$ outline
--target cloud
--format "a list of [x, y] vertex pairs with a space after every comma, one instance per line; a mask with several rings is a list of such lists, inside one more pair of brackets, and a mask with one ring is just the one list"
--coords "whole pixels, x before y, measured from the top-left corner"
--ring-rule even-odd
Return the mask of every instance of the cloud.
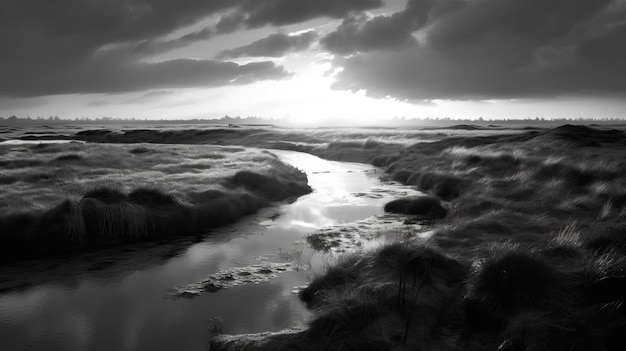
[[310, 46], [317, 37], [316, 31], [309, 31], [296, 35], [289, 35], [281, 33], [275, 33], [247, 45], [223, 51], [217, 55], [217, 59], [229, 59], [243, 57], [280, 57], [289, 52], [305, 50]]
[[417, 42], [412, 35], [415, 25], [413, 19], [408, 16], [403, 12], [399, 12], [390, 16], [378, 16], [370, 20], [366, 16], [350, 17], [346, 18], [340, 26], [333, 32], [324, 37], [320, 42], [323, 47], [332, 53], [341, 54], [349, 54], [357, 52], [363, 52], [375, 50], [392, 50], [415, 46]]
[[231, 62], [224, 62], [209, 60], [178, 59], [156, 63], [150, 63], [131, 61], [126, 60], [126, 56], [113, 52], [102, 54], [75, 67], [43, 72], [37, 79], [37, 84], [33, 84], [28, 80], [21, 80], [16, 76], [9, 76], [10, 85], [0, 83], [0, 94], [23, 96], [30, 96], [77, 93], [113, 93], [137, 91], [158, 88], [208, 87], [248, 84], [260, 80], [277, 80], [286, 79], [292, 76], [282, 66], [278, 66], [272, 62], [258, 62], [241, 65]]
[[175, 95], [175, 92], [166, 90], [158, 90], [154, 91], [150, 91], [146, 93], [140, 94], [142, 95], [132, 97], [125, 100], [120, 103], [124, 104], [133, 104], [150, 102], [151, 103], [155, 103], [167, 98], [167, 97]]
[[369, 19], [355, 18], [348, 19], [333, 32], [321, 40], [323, 46], [337, 54], [353, 54], [348, 58], [336, 57], [334, 65], [343, 69], [336, 75], [335, 89], [356, 91], [364, 89], [369, 96], [380, 97], [389, 96], [407, 100], [516, 98], [604, 94], [612, 92], [626, 93], [626, 51], [623, 44], [626, 40], [626, 1], [594, 0], [410, 0], [404, 10], [388, 16], [380, 16]]
[[204, 28], [181, 36], [175, 39], [168, 40], [160, 39], [150, 39], [141, 41], [137, 44], [133, 44], [133, 54], [145, 56], [154, 55], [187, 46], [197, 41], [208, 40], [218, 34], [213, 28], [205, 27]]
[[94, 101], [91, 101], [87, 103], [87, 106], [93, 107], [97, 107], [109, 105], [110, 103], [110, 102], [102, 100], [98, 100]]
[[[0, 94], [11, 96], [34, 96], [44, 94], [123, 91], [184, 86], [214, 86], [222, 84], [242, 84], [262, 79], [283, 79], [289, 75], [284, 69], [269, 62], [246, 65], [227, 64], [209, 60], [178, 60], [149, 64], [141, 60], [147, 56], [186, 46], [196, 41], [209, 39], [215, 35], [242, 27], [253, 28], [268, 25], [291, 24], [318, 17], [338, 18], [353, 12], [382, 6], [381, 0], [177, 0], [132, 0], [83, 1], [67, 0], [46, 1], [42, 0], [3, 0], [0, 4], [0, 41], [3, 53], [0, 58]], [[189, 26], [211, 16], [220, 19], [217, 26], [204, 28], [174, 39], [162, 39], [178, 30]]]
[[360, 11], [382, 7], [383, 4], [381, 0], [300, 0], [296, 1], [290, 0], [245, 0], [239, 11], [244, 15], [244, 22], [247, 27], [252, 28], [270, 24], [278, 26], [297, 23], [319, 17], [342, 18], [354, 11]]

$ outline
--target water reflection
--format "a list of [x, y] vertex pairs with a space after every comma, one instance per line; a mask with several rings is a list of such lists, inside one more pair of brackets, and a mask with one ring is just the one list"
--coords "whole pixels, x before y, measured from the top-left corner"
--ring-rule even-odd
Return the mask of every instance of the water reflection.
[[[245, 333], [280, 330], [307, 319], [309, 313], [292, 292], [293, 287], [307, 284], [309, 272], [304, 270], [284, 272], [271, 281], [234, 287], [192, 299], [164, 299], [170, 288], [199, 281], [208, 275], [228, 268], [249, 266], [268, 260], [278, 262], [294, 259], [289, 253], [300, 248], [292, 244], [304, 241], [304, 236], [319, 228], [350, 222], [381, 213], [382, 205], [394, 195], [412, 191], [397, 185], [381, 184], [373, 167], [367, 165], [325, 161], [314, 156], [292, 152], [275, 151], [281, 158], [306, 172], [314, 192], [292, 203], [264, 210], [233, 225], [212, 231], [205, 240], [198, 242], [189, 239], [158, 245], [151, 243], [80, 255], [73, 258], [17, 264], [0, 268], [0, 287], [4, 292], [0, 297], [0, 338], [3, 350], [207, 350], [209, 319], [216, 315], [224, 320], [224, 333]], [[322, 265], [324, 258], [312, 257], [314, 261]]]

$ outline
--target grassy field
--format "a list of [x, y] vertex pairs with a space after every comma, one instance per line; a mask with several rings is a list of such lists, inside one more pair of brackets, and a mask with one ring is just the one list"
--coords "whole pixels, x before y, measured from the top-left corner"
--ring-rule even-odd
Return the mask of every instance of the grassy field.
[[426, 203], [444, 207], [447, 211], [430, 236], [396, 241], [373, 250], [344, 256], [300, 293], [300, 297], [317, 315], [305, 328], [263, 335], [222, 336], [213, 340], [213, 350], [257, 349], [262, 350], [621, 350], [626, 341], [626, 230], [626, 137], [623, 131], [564, 125], [554, 129], [503, 135], [445, 138], [438, 141], [404, 146], [396, 152], [370, 157], [370, 161], [383, 167], [392, 179], [414, 185], [430, 195]]
[[[299, 296], [316, 315], [305, 327], [273, 334], [219, 336], [211, 341], [213, 350], [621, 350], [626, 341], [626, 194], [626, 134], [621, 130], [568, 125], [552, 129], [478, 129], [462, 127], [447, 130], [339, 129], [290, 130], [249, 128], [162, 131], [158, 130], [80, 131], [75, 139], [118, 144], [139, 143], [245, 145], [302, 151], [335, 160], [368, 162], [382, 168], [390, 179], [416, 186], [429, 197], [400, 199], [385, 206], [389, 211], [414, 214], [435, 221], [429, 235], [393, 235], [397, 238], [379, 248], [341, 256], [325, 273], [315, 278]], [[152, 148], [149, 144], [122, 147]]]
[[81, 140], [90, 142], [109, 143], [207, 144], [216, 145], [238, 145], [299, 151], [313, 154], [331, 160], [359, 162], [370, 162], [372, 158], [396, 153], [404, 147], [420, 142], [430, 142], [454, 135], [462, 135], [468, 137], [491, 135], [504, 135], [523, 132], [524, 130], [496, 128], [476, 128], [465, 126], [443, 129], [403, 128], [316, 128], [300, 129], [271, 127], [267, 128], [255, 127], [232, 128], [218, 127], [206, 127], [202, 129], [165, 128], [157, 127], [143, 129], [115, 128], [82, 130], [77, 127], [66, 130], [61, 129], [57, 132], [48, 128], [41, 127], [42, 133], [13, 129], [5, 133], [16, 138], [33, 141], [51, 139]]
[[281, 162], [273, 155], [267, 152], [239, 147], [139, 144], [128, 145], [68, 143], [60, 144], [0, 145], [0, 186], [2, 194], [0, 201], [0, 235], [3, 242], [0, 251], [0, 262], [77, 250], [122, 242], [148, 240], [201, 233], [204, 229], [231, 222], [270, 203], [296, 197], [310, 192], [305, 174]]

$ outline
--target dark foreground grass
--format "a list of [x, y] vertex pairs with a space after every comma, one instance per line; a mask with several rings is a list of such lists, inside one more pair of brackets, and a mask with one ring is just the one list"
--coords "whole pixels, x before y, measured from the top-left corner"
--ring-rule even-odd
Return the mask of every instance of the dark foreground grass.
[[[393, 179], [413, 184], [431, 196], [440, 198], [448, 212], [428, 238], [411, 239], [343, 257], [301, 292], [300, 297], [316, 314], [308, 326], [299, 330], [264, 336], [224, 336], [213, 339], [213, 350], [236, 350], [245, 346], [263, 350], [622, 350], [626, 342], [626, 158], [626, 137], [623, 132], [572, 126], [564, 126], [553, 130], [529, 132], [525, 134], [451, 138], [409, 146], [395, 153], [370, 160], [385, 168]], [[407, 213], [411, 201], [390, 203], [389, 208]], [[439, 201], [423, 201], [421, 210], [439, 206]]]
[[[241, 150], [243, 155], [216, 157], [222, 150], [205, 155], [206, 148], [184, 153], [180, 157], [170, 155], [177, 147], [151, 146], [147, 152], [134, 152], [136, 148], [114, 146], [109, 154], [95, 145], [83, 146], [56, 146], [45, 157], [53, 161], [32, 162], [5, 171], [5, 176], [13, 179], [11, 186], [5, 185], [2, 189], [5, 196], [0, 205], [0, 262], [4, 262], [79, 251], [91, 248], [122, 243], [164, 239], [179, 236], [203, 234], [207, 229], [230, 223], [276, 201], [292, 199], [310, 192], [305, 173], [284, 164], [271, 154]], [[34, 170], [51, 174], [48, 180], [34, 182], [22, 176], [32, 174]], [[144, 177], [161, 178], [160, 187], [142, 186]], [[54, 155], [67, 148], [75, 148], [85, 155], [78, 157], [73, 154]], [[71, 179], [90, 179], [83, 194], [76, 194], [77, 190], [84, 189]], [[146, 163], [157, 163], [162, 171], [147, 170]], [[42, 159], [41, 150], [34, 150], [33, 161]], [[189, 172], [189, 163], [203, 172]], [[68, 166], [66, 162], [80, 162], [83, 164]], [[12, 157], [16, 150], [5, 150]], [[10, 199], [22, 199], [11, 205]], [[62, 162], [61, 166], [48, 162]], [[27, 148], [24, 153], [28, 154], [32, 150]], [[199, 159], [192, 163], [188, 158]], [[173, 187], [170, 191], [164, 190], [169, 186]], [[63, 194], [71, 193], [63, 200]], [[30, 195], [32, 201], [24, 201]], [[154, 157], [145, 155], [154, 152]]]

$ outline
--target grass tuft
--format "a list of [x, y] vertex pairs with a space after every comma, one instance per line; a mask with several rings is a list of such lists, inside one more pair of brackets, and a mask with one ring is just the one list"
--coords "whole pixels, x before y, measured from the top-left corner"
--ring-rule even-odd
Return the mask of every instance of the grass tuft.
[[146, 147], [140, 146], [141, 147], [136, 147], [130, 150], [129, 152], [132, 154], [141, 154], [150, 153], [152, 150]]
[[97, 188], [89, 191], [83, 195], [83, 199], [94, 199], [99, 201], [105, 204], [113, 204], [122, 202], [127, 200], [127, 196], [118, 190], [105, 187]]
[[139, 205], [154, 207], [171, 206], [177, 206], [177, 200], [173, 196], [166, 194], [161, 191], [156, 189], [146, 188], [140, 188], [132, 191], [128, 196], [129, 201]]
[[66, 155], [61, 155], [55, 158], [54, 160], [57, 161], [69, 161], [67, 162], [76, 161], [80, 161], [84, 160], [84, 157], [82, 155], [78, 154], [64, 154]]
[[443, 207], [441, 203], [437, 198], [429, 196], [411, 196], [393, 200], [385, 205], [384, 208], [385, 212], [413, 215], [418, 215], [423, 217], [432, 219], [443, 218], [446, 216], [448, 211]]
[[465, 300], [465, 315], [470, 325], [479, 327], [485, 325], [492, 327], [502, 323], [514, 314], [525, 311], [537, 309], [544, 309], [552, 303], [556, 303], [555, 299], [558, 299], [561, 287], [559, 281], [557, 271], [539, 257], [522, 251], [508, 251], [503, 254], [486, 260], [479, 265], [468, 281], [468, 290]]

